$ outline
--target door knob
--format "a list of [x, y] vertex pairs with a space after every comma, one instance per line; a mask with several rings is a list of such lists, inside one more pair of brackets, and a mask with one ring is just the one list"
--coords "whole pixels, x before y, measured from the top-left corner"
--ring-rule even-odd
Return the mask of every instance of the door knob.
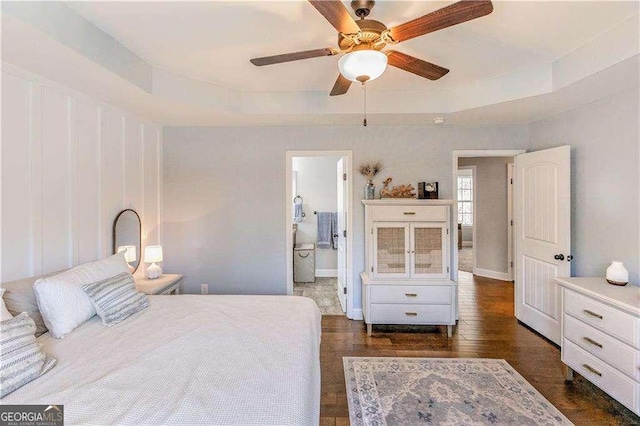
[[559, 260], [564, 260], [565, 258], [563, 254], [559, 254], [554, 256], [554, 259]]
[[568, 255], [567, 257], [567, 261], [570, 262], [572, 261], [574, 257], [572, 255]]

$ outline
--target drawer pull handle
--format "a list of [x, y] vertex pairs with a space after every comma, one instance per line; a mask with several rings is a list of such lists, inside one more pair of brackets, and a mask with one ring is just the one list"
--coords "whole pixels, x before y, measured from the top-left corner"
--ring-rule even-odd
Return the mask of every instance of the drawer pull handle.
[[417, 297], [417, 294], [415, 293], [405, 293], [405, 296], [410, 297]]
[[590, 310], [584, 309], [586, 310], [583, 310], [584, 313], [591, 316], [599, 319], [603, 319], [603, 316], [594, 312]]
[[604, 347], [603, 346], [602, 344], [588, 337], [583, 337], [583, 340], [591, 344], [600, 348]]
[[417, 316], [417, 313], [415, 312], [406, 312], [405, 315], [408, 316]]
[[583, 364], [583, 367], [590, 372], [597, 375], [601, 377], [602, 375], [602, 373], [593, 368], [587, 364]]
[[414, 215], [417, 213], [415, 212], [404, 212], [404, 215]]

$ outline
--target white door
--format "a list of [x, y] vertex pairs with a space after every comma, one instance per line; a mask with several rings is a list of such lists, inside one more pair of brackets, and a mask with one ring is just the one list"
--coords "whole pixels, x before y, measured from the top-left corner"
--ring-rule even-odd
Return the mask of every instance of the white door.
[[561, 307], [560, 290], [553, 278], [570, 276], [570, 175], [570, 146], [563, 146], [556, 148], [524, 154], [516, 156], [516, 240], [515, 314], [518, 319], [555, 343], [560, 345], [560, 317]]
[[373, 224], [373, 274], [375, 278], [410, 278], [410, 246], [409, 242], [410, 227], [409, 223], [399, 222], [377, 222]]
[[347, 242], [346, 238], [347, 226], [347, 194], [347, 180], [345, 158], [341, 158], [337, 164], [337, 223], [338, 244], [337, 251], [338, 258], [337, 262], [338, 266], [337, 291], [339, 300], [343, 312], [346, 312], [346, 298], [347, 278], [348, 274], [347, 267]]
[[448, 245], [447, 225], [444, 223], [415, 223], [410, 225], [410, 248], [411, 252], [410, 273], [412, 278], [449, 278]]

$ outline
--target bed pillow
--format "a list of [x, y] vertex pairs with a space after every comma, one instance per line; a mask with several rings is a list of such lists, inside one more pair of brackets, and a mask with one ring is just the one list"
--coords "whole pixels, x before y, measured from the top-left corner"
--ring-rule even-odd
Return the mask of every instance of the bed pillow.
[[1, 398], [41, 376], [53, 368], [57, 360], [46, 355], [41, 349], [34, 335], [36, 328], [34, 321], [29, 317], [28, 313], [24, 312], [13, 318], [0, 322], [0, 346], [2, 350], [0, 354], [0, 398]]
[[128, 317], [148, 307], [149, 303], [146, 295], [137, 291], [132, 277], [128, 272], [94, 283], [81, 286], [88, 296], [98, 315], [102, 319], [103, 325], [110, 327], [122, 321]]
[[2, 321], [13, 318], [13, 316], [8, 310], [5, 304], [3, 296], [5, 292], [5, 288], [0, 288], [0, 321]]
[[6, 290], [3, 296], [4, 301], [9, 312], [14, 316], [16, 316], [23, 312], [27, 312], [34, 321], [36, 325], [36, 337], [48, 331], [40, 313], [35, 296], [33, 288], [33, 283], [42, 277], [34, 277], [3, 283], [2, 287]]
[[43, 278], [35, 282], [33, 287], [39, 309], [43, 319], [50, 333], [56, 338], [62, 338], [96, 314], [95, 310], [87, 294], [83, 291], [82, 286], [104, 280], [123, 273], [129, 274], [128, 264], [124, 260], [124, 251], [107, 258], [78, 266], [59, 274]]

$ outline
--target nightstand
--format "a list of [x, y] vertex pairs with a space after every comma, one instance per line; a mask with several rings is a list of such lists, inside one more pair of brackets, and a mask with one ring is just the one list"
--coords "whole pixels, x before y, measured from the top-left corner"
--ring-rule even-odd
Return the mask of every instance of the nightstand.
[[138, 290], [146, 294], [155, 295], [175, 295], [179, 294], [179, 286], [181, 283], [183, 278], [183, 274], [163, 274], [156, 279], [148, 279], [145, 277], [134, 277], [135, 284]]

